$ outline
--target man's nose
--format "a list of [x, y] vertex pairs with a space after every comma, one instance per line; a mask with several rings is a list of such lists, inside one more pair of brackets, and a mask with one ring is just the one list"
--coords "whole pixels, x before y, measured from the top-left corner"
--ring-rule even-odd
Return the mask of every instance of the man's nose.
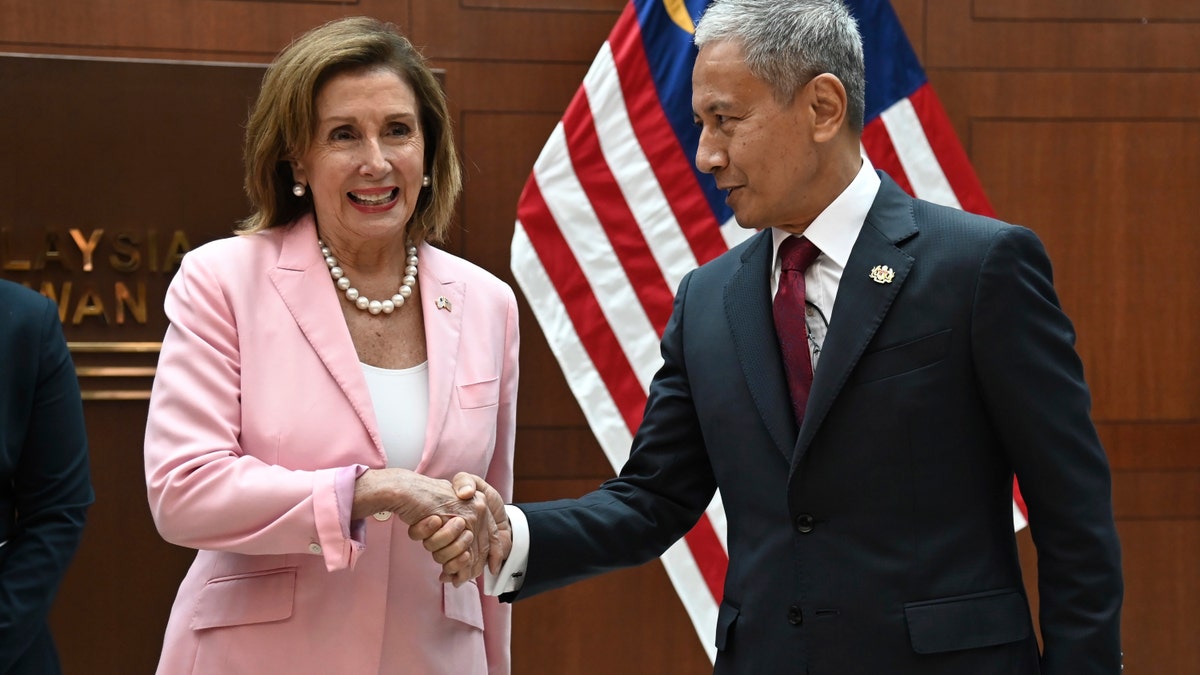
[[727, 156], [723, 147], [713, 139], [710, 132], [702, 131], [697, 148], [695, 161], [698, 169], [703, 172], [710, 174], [724, 167], [727, 162]]

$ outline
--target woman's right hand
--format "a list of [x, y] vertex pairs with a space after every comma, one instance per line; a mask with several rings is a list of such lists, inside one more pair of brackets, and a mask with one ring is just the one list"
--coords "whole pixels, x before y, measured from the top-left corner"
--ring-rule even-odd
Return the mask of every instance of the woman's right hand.
[[[437, 540], [438, 548], [433, 550], [435, 560], [443, 566], [443, 578], [458, 585], [479, 576], [491, 558], [502, 562], [501, 551], [506, 557], [511, 540], [507, 520], [499, 494], [479, 478], [479, 484], [463, 479], [470, 474], [458, 474], [453, 484], [447, 480], [433, 478], [404, 469], [370, 469], [356, 479], [351, 519], [360, 519], [375, 513], [390, 511], [410, 526], [436, 519], [439, 528], [445, 528], [443, 535]], [[492, 551], [493, 543], [497, 544], [497, 551]]]

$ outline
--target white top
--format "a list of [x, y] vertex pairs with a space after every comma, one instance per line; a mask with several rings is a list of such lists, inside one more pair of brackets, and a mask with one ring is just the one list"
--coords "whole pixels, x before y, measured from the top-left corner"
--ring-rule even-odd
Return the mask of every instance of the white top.
[[388, 467], [416, 470], [422, 457], [425, 440], [429, 403], [428, 382], [428, 363], [424, 362], [416, 366], [405, 369], [385, 369], [361, 363], [372, 402], [382, 443], [386, 454]]

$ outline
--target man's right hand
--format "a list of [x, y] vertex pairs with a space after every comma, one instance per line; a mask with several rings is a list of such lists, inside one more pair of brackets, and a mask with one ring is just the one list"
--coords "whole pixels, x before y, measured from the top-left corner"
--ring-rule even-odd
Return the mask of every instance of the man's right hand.
[[509, 554], [512, 544], [512, 534], [503, 500], [497, 491], [481, 478], [468, 473], [458, 473], [452, 481], [453, 489], [459, 499], [484, 504], [488, 514], [489, 527], [486, 537], [475, 536], [464, 519], [455, 517], [429, 516], [410, 525], [409, 536], [416, 541], [421, 541], [437, 563], [443, 566], [441, 581], [459, 585], [482, 574], [486, 554], [486, 564], [493, 574], [498, 573]]

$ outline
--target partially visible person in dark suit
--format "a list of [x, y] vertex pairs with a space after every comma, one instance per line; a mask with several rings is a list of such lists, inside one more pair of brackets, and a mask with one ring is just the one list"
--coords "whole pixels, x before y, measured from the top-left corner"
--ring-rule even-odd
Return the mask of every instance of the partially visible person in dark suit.
[[[855, 20], [838, 0], [720, 0], [710, 5], [696, 27], [692, 106], [700, 133], [696, 167], [714, 178], [741, 226], [760, 232], [682, 279], [661, 345], [664, 363], [651, 382], [644, 417], [621, 475], [581, 499], [517, 505], [510, 514], [513, 549], [501, 574], [503, 599], [523, 599], [602, 572], [651, 560], [690, 530], [719, 488], [726, 514], [729, 563], [714, 637], [717, 673], [832, 675], [1099, 675], [1119, 672], [1123, 583], [1108, 464], [1089, 414], [1090, 400], [1072, 326], [1057, 300], [1047, 253], [1033, 231], [911, 198], [860, 154], [864, 114], [864, 58]], [[1040, 654], [1013, 535], [1012, 496], [1014, 474], [1025, 498], [1038, 564]], [[441, 549], [432, 518], [413, 531], [433, 552]]]
[[50, 608], [80, 541], [88, 508], [94, 499], [90, 478], [87, 444], [79, 386], [54, 303], [40, 294], [8, 281], [0, 280], [0, 674], [44, 675], [62, 672], [47, 620]]

